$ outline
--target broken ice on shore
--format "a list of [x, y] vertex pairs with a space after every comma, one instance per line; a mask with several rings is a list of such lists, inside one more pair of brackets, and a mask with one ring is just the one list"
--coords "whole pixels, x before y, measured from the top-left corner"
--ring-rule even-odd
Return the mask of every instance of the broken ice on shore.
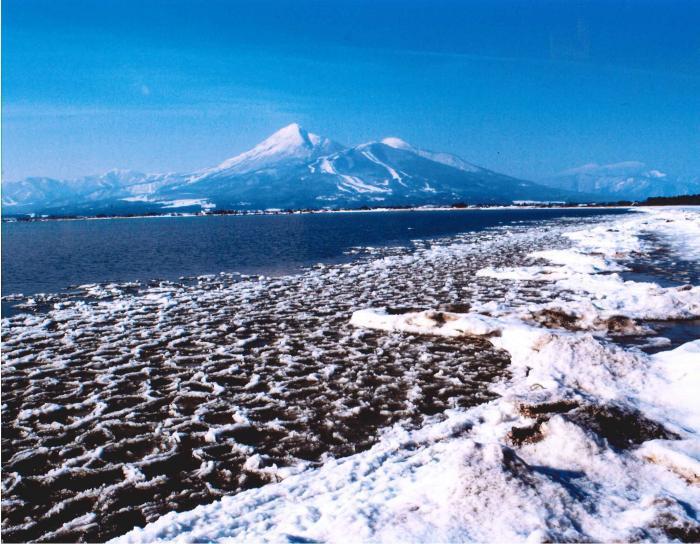
[[[443, 337], [462, 339], [481, 338], [509, 354], [511, 375], [494, 386], [500, 397], [477, 407], [446, 410], [446, 417], [413, 430], [397, 426], [385, 433], [371, 449], [291, 476], [278, 483], [240, 493], [187, 512], [169, 514], [118, 539], [122, 542], [189, 541], [431, 541], [698, 541], [700, 533], [700, 340], [692, 338], [675, 348], [651, 355], [631, 346], [614, 342], [615, 336], [654, 334], [647, 321], [697, 319], [700, 315], [700, 286], [625, 281], [620, 274], [644, 247], [644, 234], [653, 233], [691, 259], [698, 259], [700, 211], [675, 209], [622, 216], [585, 231], [566, 232], [572, 247], [534, 252], [525, 267], [483, 267], [478, 276], [502, 282], [507, 291], [497, 300], [474, 299], [464, 312], [430, 309], [387, 312], [384, 308], [366, 308], [347, 317], [358, 331], [373, 330], [416, 335], [427, 341]], [[534, 281], [551, 294], [548, 301], [527, 302], [515, 295], [520, 283]]]

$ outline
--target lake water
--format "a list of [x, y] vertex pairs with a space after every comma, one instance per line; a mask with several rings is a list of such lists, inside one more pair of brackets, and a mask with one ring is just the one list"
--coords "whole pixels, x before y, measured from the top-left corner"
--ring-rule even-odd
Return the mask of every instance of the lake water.
[[410, 240], [445, 236], [517, 222], [535, 222], [547, 219], [626, 213], [618, 209], [492, 209], [488, 210], [424, 211], [279, 215], [154, 218], [38, 222], [30, 223], [2, 223], [2, 294], [56, 292], [73, 285], [100, 282], [160, 279], [173, 280], [183, 276], [233, 272], [273, 275], [294, 272], [305, 266], [321, 262], [328, 263], [352, 259], [347, 250], [357, 246], [406, 245]]

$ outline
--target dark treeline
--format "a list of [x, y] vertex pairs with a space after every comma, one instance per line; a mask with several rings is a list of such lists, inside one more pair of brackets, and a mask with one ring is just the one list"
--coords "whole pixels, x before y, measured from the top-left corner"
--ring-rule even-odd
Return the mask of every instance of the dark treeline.
[[700, 205], [700, 194], [693, 195], [688, 195], [669, 197], [651, 197], [644, 201], [641, 205], [654, 206], [677, 205]]

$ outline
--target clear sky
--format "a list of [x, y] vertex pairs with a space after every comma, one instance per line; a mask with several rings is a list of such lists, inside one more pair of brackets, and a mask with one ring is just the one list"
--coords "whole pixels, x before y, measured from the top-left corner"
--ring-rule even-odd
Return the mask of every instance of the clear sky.
[[3, 176], [10, 180], [32, 175], [75, 177], [123, 167], [148, 172], [187, 171], [209, 166], [247, 149], [283, 125], [297, 121], [307, 129], [350, 145], [394, 134], [427, 149], [455, 152], [473, 163], [533, 180], [585, 163], [636, 160], [675, 174], [700, 174], [700, 2], [694, 0], [564, 1], [353, 1], [89, 0], [2, 0], [2, 124]]

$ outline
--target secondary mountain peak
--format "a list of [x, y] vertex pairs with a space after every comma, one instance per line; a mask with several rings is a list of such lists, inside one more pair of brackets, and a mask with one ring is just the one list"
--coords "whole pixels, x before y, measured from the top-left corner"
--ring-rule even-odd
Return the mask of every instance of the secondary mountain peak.
[[382, 143], [390, 147], [397, 149], [410, 150], [414, 150], [413, 146], [404, 140], [400, 138], [391, 136], [393, 137], [387, 137], [381, 140], [381, 144]]
[[453, 154], [441, 152], [434, 152], [417, 148], [400, 138], [396, 137], [386, 137], [380, 141], [383, 144], [393, 148], [410, 152], [432, 161], [440, 163], [467, 172], [478, 172], [484, 170], [472, 164]]

